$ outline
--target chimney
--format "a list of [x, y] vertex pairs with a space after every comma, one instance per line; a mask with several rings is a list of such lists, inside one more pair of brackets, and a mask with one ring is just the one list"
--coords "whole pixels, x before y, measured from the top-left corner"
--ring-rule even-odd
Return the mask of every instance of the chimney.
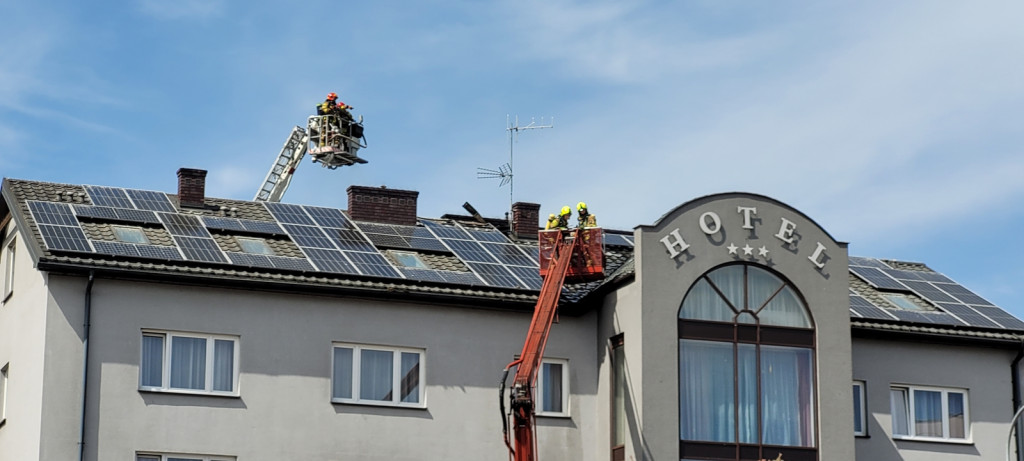
[[380, 223], [412, 226], [416, 225], [418, 192], [395, 189], [388, 189], [384, 186], [377, 187], [351, 186], [347, 189], [348, 197], [348, 212], [353, 220]]
[[201, 208], [205, 207], [205, 178], [207, 174], [206, 170], [187, 168], [181, 168], [177, 171], [178, 179], [178, 195], [179, 203], [180, 207]]
[[539, 213], [541, 205], [536, 203], [521, 202], [517, 202], [512, 205], [512, 233], [515, 238], [537, 239], [537, 232], [539, 228], [540, 218]]

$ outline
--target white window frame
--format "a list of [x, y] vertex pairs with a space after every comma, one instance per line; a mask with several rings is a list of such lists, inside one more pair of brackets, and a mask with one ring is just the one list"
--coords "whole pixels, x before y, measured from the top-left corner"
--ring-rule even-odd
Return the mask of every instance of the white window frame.
[[[158, 336], [163, 337], [163, 347], [161, 377], [162, 382], [160, 386], [143, 385], [142, 363], [145, 358], [143, 347], [144, 342], [140, 341], [139, 389], [145, 391], [206, 395], [239, 396], [239, 374], [240, 342], [238, 336], [182, 332], [174, 331], [152, 330], [142, 330], [140, 339], [149, 336]], [[174, 388], [170, 386], [172, 343], [173, 337], [181, 337], [206, 340], [206, 374], [204, 379], [205, 389]], [[213, 390], [215, 368], [214, 364], [215, 340], [233, 341], [232, 379], [232, 391]]]
[[[141, 227], [136, 226], [112, 225], [111, 227], [116, 239], [120, 242], [134, 244], [150, 244], [150, 242], [144, 231]], [[141, 241], [137, 241], [129, 239], [124, 239], [121, 232], [127, 232], [134, 233], [141, 238]]]
[[[868, 435], [868, 423], [866, 395], [866, 382], [861, 380], [854, 380], [852, 385], [854, 397], [859, 397], [860, 422], [856, 420], [856, 412], [855, 416], [854, 435], [863, 437]], [[858, 422], [860, 423], [861, 430], [857, 432], [856, 427]]]
[[3, 264], [4, 268], [3, 291], [3, 295], [2, 299], [5, 303], [13, 294], [16, 256], [16, 238], [12, 238], [4, 247]]
[[7, 410], [7, 404], [6, 406], [8, 391], [8, 384], [10, 363], [6, 363], [0, 370], [0, 427], [6, 422]]
[[[337, 342], [332, 344], [331, 353], [331, 402], [336, 403], [365, 405], [416, 408], [426, 408], [425, 349]], [[362, 350], [386, 351], [392, 353], [392, 397], [391, 401], [360, 399], [360, 383]], [[419, 359], [418, 363], [419, 369], [417, 402], [401, 402], [401, 353], [413, 353], [418, 355]], [[352, 398], [334, 397], [335, 361], [335, 351], [340, 348], [347, 348], [352, 349], [351, 392]]]
[[[536, 388], [536, 408], [535, 413], [538, 416], [565, 417], [570, 417], [569, 398], [570, 393], [569, 370], [569, 359], [543, 358], [538, 373]], [[545, 400], [544, 397], [546, 390], [543, 385], [545, 381], [545, 369], [544, 364], [554, 364], [561, 365], [561, 378], [562, 388], [561, 405], [562, 411], [552, 411], [546, 410], [542, 407]]]
[[[895, 384], [890, 386], [890, 406], [892, 413], [892, 438], [899, 440], [908, 440], [972, 444], [972, 436], [969, 406], [969, 398], [967, 389]], [[916, 391], [941, 392], [941, 405], [943, 437], [928, 436], [920, 436], [915, 434], [916, 429], [914, 419], [916, 409], [914, 395]], [[949, 409], [948, 405], [950, 393], [957, 393], [963, 395], [964, 429], [964, 438], [959, 438], [950, 437], [949, 422]], [[906, 402], [907, 434], [896, 434], [895, 412], [902, 410], [897, 408], [892, 396], [893, 392], [904, 392]]]
[[140, 452], [136, 454], [135, 461], [147, 461], [152, 460], [163, 461], [167, 461], [170, 459], [182, 459], [204, 461], [235, 461], [236, 457], [215, 456], [191, 454], [167, 453]]
[[[389, 250], [392, 256], [399, 266], [415, 269], [432, 269], [426, 262], [424, 262], [417, 252], [396, 250]], [[412, 258], [417, 264], [409, 265], [404, 263], [402, 258], [406, 257]]]

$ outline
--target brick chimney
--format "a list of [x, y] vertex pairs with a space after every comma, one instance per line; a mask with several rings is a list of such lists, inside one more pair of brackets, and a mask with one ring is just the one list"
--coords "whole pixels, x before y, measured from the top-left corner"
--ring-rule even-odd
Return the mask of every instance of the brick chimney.
[[205, 206], [205, 178], [207, 174], [206, 170], [187, 168], [181, 168], [177, 171], [178, 179], [178, 196], [180, 207], [201, 208]]
[[395, 189], [388, 189], [384, 186], [377, 187], [351, 186], [347, 189], [348, 197], [348, 212], [353, 220], [389, 224], [413, 226], [417, 221], [417, 200], [419, 192]]
[[539, 228], [540, 218], [539, 213], [541, 205], [536, 203], [521, 202], [517, 202], [512, 205], [512, 233], [516, 238], [537, 239], [537, 232]]

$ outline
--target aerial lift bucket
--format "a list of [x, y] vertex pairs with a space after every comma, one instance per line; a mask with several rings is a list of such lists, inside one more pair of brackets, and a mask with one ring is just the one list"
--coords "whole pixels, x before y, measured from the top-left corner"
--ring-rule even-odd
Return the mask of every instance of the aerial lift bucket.
[[[603, 229], [595, 227], [595, 228], [584, 228], [580, 234], [583, 241], [575, 248], [565, 280], [566, 284], [599, 280], [604, 277], [603, 258]], [[558, 233], [570, 231], [553, 229], [538, 231], [540, 274], [543, 278], [548, 274], [551, 257], [555, 247]]]
[[357, 153], [360, 148], [366, 147], [363, 132], [362, 118], [358, 121], [341, 120], [337, 115], [329, 115], [317, 116], [309, 116], [307, 123], [307, 130], [310, 136], [308, 153], [312, 156], [314, 162], [320, 163], [325, 167], [332, 169], [357, 163], [368, 163], [365, 159], [358, 157]]

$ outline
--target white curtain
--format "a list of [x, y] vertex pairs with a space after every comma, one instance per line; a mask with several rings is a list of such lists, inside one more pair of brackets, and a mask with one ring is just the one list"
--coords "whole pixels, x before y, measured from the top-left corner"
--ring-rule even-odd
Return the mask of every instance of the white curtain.
[[184, 389], [205, 389], [206, 359], [206, 339], [175, 336], [172, 339], [172, 345], [170, 379], [170, 387]]
[[360, 400], [390, 401], [392, 396], [394, 352], [389, 351], [362, 349], [360, 358], [361, 362], [360, 369]]
[[813, 392], [812, 355], [810, 349], [776, 346], [761, 346], [762, 424], [762, 443], [772, 445], [795, 446], [814, 446], [813, 424]]
[[733, 265], [731, 266], [726, 266], [710, 272], [707, 276], [737, 310], [742, 310], [744, 307], [744, 265]]
[[554, 363], [544, 363], [542, 366], [542, 373], [543, 379], [542, 384], [543, 394], [541, 397], [541, 411], [558, 412], [562, 412], [562, 365]]
[[734, 364], [732, 343], [691, 340], [680, 340], [679, 350], [680, 364], [680, 439], [685, 440], [725, 442], [735, 442]]
[[351, 348], [337, 347], [334, 350], [333, 379], [333, 386], [332, 397], [337, 398], [349, 399], [352, 398], [352, 386], [353, 382], [352, 378], [353, 366], [353, 351]]
[[164, 344], [164, 337], [144, 335], [142, 346], [142, 361], [140, 373], [141, 377], [141, 382], [142, 386], [159, 387], [163, 385], [162, 379]]
[[914, 402], [914, 424], [916, 436], [943, 437], [942, 419], [942, 393], [938, 391], [913, 390]]
[[797, 296], [791, 287], [787, 286], [781, 291], [759, 312], [758, 316], [762, 325], [785, 326], [792, 327], [811, 328], [811, 323], [803, 303]]
[[738, 344], [738, 367], [739, 377], [738, 381], [740, 402], [738, 407], [739, 427], [740, 433], [739, 442], [744, 443], [754, 444], [758, 443], [757, 378], [757, 362], [756, 347], [751, 344]]
[[727, 304], [712, 288], [710, 284], [706, 280], [702, 278], [693, 287], [684, 300], [679, 316], [684, 319], [703, 320], [726, 322], [732, 322], [734, 313]]
[[420, 371], [419, 362], [419, 354], [403, 352], [401, 355], [401, 374], [402, 378], [401, 385], [401, 401], [407, 403], [419, 403], [419, 375]]
[[234, 361], [234, 341], [228, 340], [214, 340], [214, 365], [213, 390], [218, 391], [233, 391]]
[[956, 392], [950, 392], [947, 394], [948, 398], [949, 428], [949, 438], [966, 438], [964, 403], [964, 394]]
[[892, 430], [894, 435], [909, 435], [909, 424], [908, 419], [909, 409], [907, 397], [907, 390], [903, 389], [891, 389], [890, 394], [890, 398], [892, 422]]

